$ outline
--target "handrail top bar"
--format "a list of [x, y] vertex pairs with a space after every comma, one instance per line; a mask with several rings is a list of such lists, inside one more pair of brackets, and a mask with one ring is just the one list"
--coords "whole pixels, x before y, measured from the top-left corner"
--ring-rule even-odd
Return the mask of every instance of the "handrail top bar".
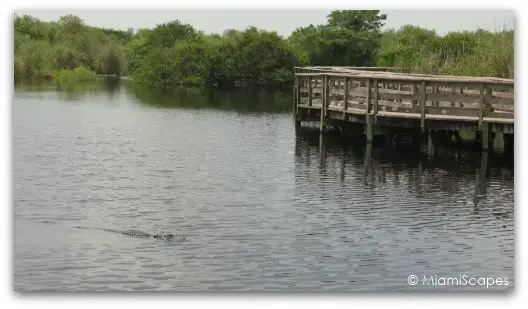
[[296, 69], [308, 69], [317, 70], [334, 69], [332, 68], [341, 69], [349, 69], [353, 70], [364, 69], [369, 69], [376, 70], [374, 69], [385, 70], [396, 70], [399, 68], [395, 67], [372, 67], [362, 66], [358, 67], [352, 66], [305, 66], [297, 67], [297, 66], [293, 68]]
[[338, 73], [323, 72], [317, 73], [295, 73], [296, 76], [315, 76], [319, 77], [324, 76], [347, 77], [360, 78], [368, 78], [385, 80], [406, 81], [413, 81], [418, 82], [422, 81], [446, 83], [458, 83], [481, 84], [479, 83], [498, 85], [507, 85], [514, 86], [514, 80], [512, 79], [497, 78], [491, 77], [478, 77], [439, 75], [411, 74], [394, 73], [386, 72], [363, 71], [357, 70], [359, 71], [353, 71]]

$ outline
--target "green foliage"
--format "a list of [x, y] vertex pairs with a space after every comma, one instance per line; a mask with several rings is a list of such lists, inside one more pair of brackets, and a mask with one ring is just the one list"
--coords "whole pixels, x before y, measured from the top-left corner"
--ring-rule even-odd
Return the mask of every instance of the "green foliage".
[[377, 66], [395, 66], [406, 72], [453, 75], [480, 76], [491, 76], [509, 78], [513, 78], [514, 58], [514, 35], [513, 31], [490, 32], [481, 30], [470, 32], [453, 32], [443, 36], [439, 36], [435, 32], [418, 27], [407, 25], [397, 31], [389, 30], [383, 33], [379, 55], [377, 62]]
[[387, 14], [380, 14], [378, 10], [335, 10], [330, 13], [327, 17], [329, 26], [334, 27], [342, 28], [352, 30], [356, 32], [367, 32], [371, 31], [378, 32], [384, 26], [384, 22], [387, 18]]
[[293, 67], [299, 65], [372, 66], [397, 67], [406, 72], [441, 74], [513, 77], [514, 31], [505, 31], [493, 33], [485, 31], [450, 33], [441, 37], [433, 31], [410, 25], [394, 30], [381, 31], [387, 16], [376, 10], [336, 10], [327, 15], [327, 23], [323, 25], [312, 25], [298, 28], [286, 39], [276, 33], [251, 27], [241, 31], [230, 29], [220, 34], [205, 35], [190, 25], [176, 20], [158, 25], [151, 29], [129, 30], [102, 29], [86, 25], [79, 17], [71, 15], [62, 16], [57, 22], [43, 22], [30, 16], [14, 16], [14, 77], [16, 81], [54, 78], [58, 84], [89, 81], [94, 74], [116, 76], [129, 73], [137, 83], [167, 87], [182, 85], [193, 85], [223, 88], [255, 86], [264, 87], [282, 87], [291, 85], [293, 78]]
[[96, 58], [96, 72], [100, 74], [111, 75], [115, 75], [119, 76], [124, 72], [126, 68], [126, 64], [125, 55], [123, 49], [119, 46], [115, 44], [106, 44], [100, 51]]
[[[253, 27], [240, 32], [233, 30], [225, 32], [223, 36], [216, 35], [208, 36], [199, 35], [183, 40], [177, 41], [170, 47], [161, 46], [153, 50], [145, 49], [146, 53], [140, 60], [133, 62], [137, 67], [133, 75], [136, 81], [165, 87], [177, 85], [203, 85], [219, 87], [235, 87], [255, 85], [264, 86], [277, 86], [291, 83], [292, 77], [292, 67], [298, 64], [295, 55], [287, 42], [274, 32], [261, 31]], [[145, 46], [140, 43], [135, 46]], [[135, 51], [142, 50], [137, 47]]]
[[224, 39], [214, 60], [210, 71], [209, 82], [218, 86], [224, 87], [253, 86], [277, 86], [282, 85], [285, 79], [289, 79], [290, 84], [293, 77], [292, 69], [298, 62], [290, 45], [281, 37], [275, 32], [262, 31], [252, 27], [240, 32], [231, 31], [224, 34]]
[[153, 50], [149, 51], [148, 56], [141, 60], [140, 65], [133, 73], [134, 80], [143, 83], [163, 87], [167, 87], [176, 85], [180, 82], [175, 71], [176, 65], [176, 59], [172, 55], [172, 49], [160, 47]]
[[100, 28], [101, 32], [108, 36], [110, 39], [124, 46], [126, 44], [132, 39], [133, 35], [133, 30], [134, 29], [130, 28], [126, 31], [104, 28]]
[[355, 11], [347, 10], [332, 11], [328, 16], [328, 21], [325, 25], [302, 27], [295, 30], [290, 37], [289, 40], [293, 48], [297, 50], [296, 55], [302, 64], [308, 64], [317, 65], [356, 66], [370, 66], [374, 64], [376, 53], [379, 47], [381, 38], [380, 29], [383, 25], [382, 21], [386, 19], [386, 14], [381, 14], [376, 10], [359, 10]]
[[18, 48], [19, 52], [15, 54], [15, 69], [16, 79], [20, 80], [29, 79], [44, 79], [49, 78], [53, 68], [53, 57], [52, 50], [47, 42], [42, 40], [37, 41], [31, 40], [26, 37], [20, 40]]
[[100, 74], [106, 74], [119, 75], [125, 72], [126, 64], [123, 43], [115, 38], [124, 39], [132, 33], [109, 29], [102, 29], [86, 26], [80, 18], [72, 15], [62, 16], [57, 22], [44, 22], [29, 16], [14, 16], [14, 44], [15, 64], [14, 77], [16, 81], [35, 79], [50, 79], [53, 71], [72, 70], [81, 67]]
[[78, 67], [72, 70], [65, 69], [51, 73], [56, 84], [61, 85], [71, 85], [82, 84], [95, 81], [96, 79], [96, 72], [91, 71], [84, 67]]
[[382, 42], [381, 48], [378, 59], [378, 65], [389, 66], [396, 66], [403, 69], [405, 71], [413, 71], [418, 56], [428, 54], [432, 51], [437, 50], [440, 45], [439, 38], [434, 31], [410, 25], [406, 25], [396, 32], [392, 31], [384, 32]]
[[126, 46], [126, 58], [130, 72], [133, 73], [139, 68], [144, 58], [152, 52], [156, 52], [160, 48], [172, 48], [176, 43], [184, 41], [188, 39], [195, 39], [198, 35], [198, 33], [191, 25], [183, 24], [177, 20], [167, 23], [161, 24], [152, 29], [143, 29], [133, 36], [130, 42]]

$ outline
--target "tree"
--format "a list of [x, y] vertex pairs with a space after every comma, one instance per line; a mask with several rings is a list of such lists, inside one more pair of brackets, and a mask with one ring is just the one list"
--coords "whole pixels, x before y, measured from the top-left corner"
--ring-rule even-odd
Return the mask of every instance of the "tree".
[[328, 16], [328, 21], [326, 25], [310, 26], [296, 29], [289, 38], [290, 43], [296, 51], [296, 55], [302, 64], [323, 65], [360, 66], [370, 66], [375, 64], [375, 58], [380, 45], [381, 39], [380, 29], [385, 24], [381, 21], [386, 20], [386, 14], [381, 14], [376, 10], [338, 10], [331, 12]]
[[62, 27], [62, 28], [65, 33], [66, 34], [71, 36], [79, 34], [83, 29], [85, 27], [84, 23], [79, 17], [69, 14], [70, 15], [66, 15], [59, 18], [59, 23]]
[[343, 28], [351, 30], [358, 32], [370, 31], [379, 32], [384, 25], [385, 25], [383, 21], [387, 20], [387, 14], [380, 14], [380, 10], [334, 10], [326, 17], [328, 18], [327, 23], [329, 26]]

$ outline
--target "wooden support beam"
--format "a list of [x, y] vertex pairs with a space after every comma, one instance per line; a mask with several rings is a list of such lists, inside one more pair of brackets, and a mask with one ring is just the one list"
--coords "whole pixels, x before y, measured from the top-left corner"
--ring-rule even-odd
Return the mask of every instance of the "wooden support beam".
[[366, 115], [366, 125], [365, 123], [366, 137], [367, 143], [371, 143], [373, 142], [374, 132], [374, 122], [373, 120], [374, 116], [372, 115]]
[[427, 130], [428, 148], [428, 155], [433, 155], [434, 151], [434, 144], [432, 130], [430, 129]]
[[481, 144], [482, 150], [488, 150], [491, 143], [490, 144], [491, 131], [489, 127], [489, 123], [485, 122], [481, 124]]

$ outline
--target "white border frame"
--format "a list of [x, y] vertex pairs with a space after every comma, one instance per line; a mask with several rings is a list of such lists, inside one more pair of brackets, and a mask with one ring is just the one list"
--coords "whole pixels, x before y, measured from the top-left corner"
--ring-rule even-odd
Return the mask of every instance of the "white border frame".
[[[8, 72], [3, 75], [2, 88], [4, 97], [1, 114], [2, 120], [1, 148], [3, 152], [1, 163], [2, 221], [3, 252], [1, 259], [3, 279], [1, 296], [2, 302], [7, 301], [9, 305], [25, 306], [38, 304], [39, 307], [62, 308], [104, 306], [111, 306], [118, 301], [130, 308], [143, 308], [147, 301], [155, 301], [157, 306], [164, 305], [174, 307], [173, 301], [179, 301], [178, 305], [203, 306], [207, 308], [213, 305], [225, 308], [237, 307], [288, 308], [295, 304], [307, 308], [322, 306], [346, 306], [357, 305], [361, 308], [376, 305], [409, 308], [423, 308], [482, 307], [512, 305], [519, 306], [526, 297], [526, 268], [520, 264], [520, 260], [526, 260], [525, 246], [521, 240], [526, 232], [525, 223], [527, 195], [528, 190], [518, 190], [525, 177], [527, 164], [522, 160], [526, 154], [524, 144], [520, 143], [520, 137], [525, 135], [527, 126], [521, 120], [527, 117], [524, 106], [525, 88], [521, 86], [516, 89], [516, 101], [521, 103], [516, 106], [516, 140], [515, 157], [520, 159], [515, 162], [516, 201], [515, 288], [513, 294], [455, 294], [439, 293], [435, 294], [411, 293], [384, 295], [351, 293], [347, 294], [313, 294], [297, 293], [275, 294], [220, 294], [216, 293], [172, 294], [73, 294], [33, 295], [14, 294], [13, 289], [12, 247], [13, 233], [12, 221], [13, 215], [12, 204], [13, 180], [12, 176], [13, 80], [13, 50], [12, 17], [15, 9], [57, 8], [62, 7], [66, 9], [100, 8], [119, 9], [168, 7], [175, 8], [268, 8], [381, 9], [510, 9], [515, 10], [515, 19], [516, 38], [515, 47], [516, 84], [523, 85], [526, 69], [525, 52], [525, 24], [523, 19], [526, 15], [522, 11], [525, 1], [507, 0], [498, 1], [482, 0], [467, 0], [463, 1], [445, 0], [440, 4], [432, 5], [425, 1], [409, 0], [404, 3], [387, 0], [352, 1], [320, 1], [308, 0], [300, 1], [260, 0], [256, 1], [232, 0], [225, 0], [221, 3], [211, 0], [194, 0], [190, 6], [168, 0], [129, 1], [123, 0], [113, 1], [110, 5], [108, 0], [93, 0], [83, 4], [74, 4], [66, 0], [44, 3], [33, 0], [21, 0], [14, 2], [2, 2], [4, 45], [1, 67]], [[82, 302], [77, 301], [83, 296]]]

